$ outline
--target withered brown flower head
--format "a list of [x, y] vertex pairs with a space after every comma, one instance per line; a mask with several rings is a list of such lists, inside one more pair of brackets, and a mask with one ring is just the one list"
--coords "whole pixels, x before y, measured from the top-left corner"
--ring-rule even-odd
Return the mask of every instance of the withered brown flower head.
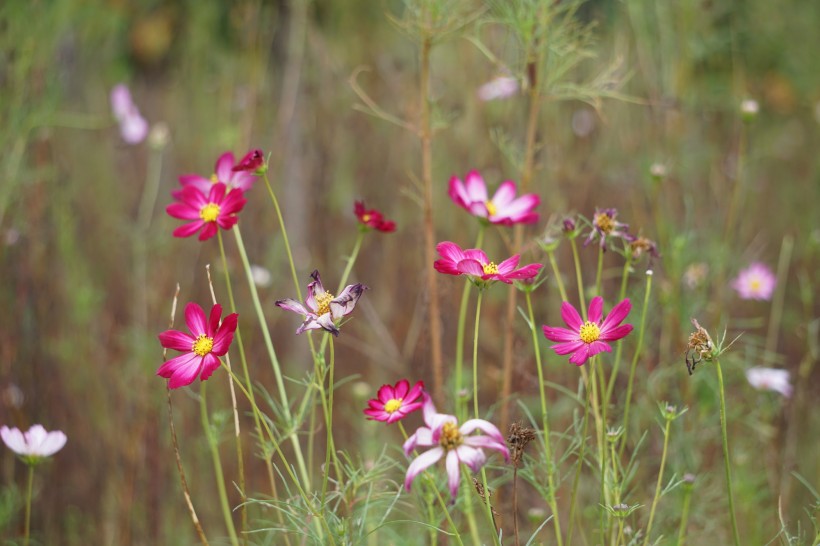
[[709, 361], [713, 358], [715, 347], [709, 334], [703, 327], [701, 327], [696, 319], [692, 318], [691, 321], [696, 330], [689, 336], [685, 358], [689, 374], [692, 375], [696, 365], [704, 360]]
[[535, 430], [531, 428], [523, 426], [522, 422], [513, 422], [509, 428], [509, 434], [507, 438], [507, 443], [510, 449], [511, 458], [514, 465], [518, 467], [523, 457], [523, 452], [526, 447], [536, 436]]

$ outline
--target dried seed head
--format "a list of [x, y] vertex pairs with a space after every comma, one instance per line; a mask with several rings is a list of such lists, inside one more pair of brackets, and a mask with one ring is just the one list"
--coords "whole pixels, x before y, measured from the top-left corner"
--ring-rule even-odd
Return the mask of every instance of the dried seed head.
[[692, 318], [691, 321], [696, 329], [689, 337], [687, 346], [686, 357], [687, 368], [691, 376], [697, 364], [703, 360], [709, 361], [713, 360], [715, 347], [708, 332], [702, 327], [701, 327], [696, 319]]
[[523, 452], [526, 447], [536, 436], [534, 429], [524, 426], [520, 421], [510, 424], [507, 442], [510, 449], [511, 458], [515, 467], [519, 466], [523, 457]]

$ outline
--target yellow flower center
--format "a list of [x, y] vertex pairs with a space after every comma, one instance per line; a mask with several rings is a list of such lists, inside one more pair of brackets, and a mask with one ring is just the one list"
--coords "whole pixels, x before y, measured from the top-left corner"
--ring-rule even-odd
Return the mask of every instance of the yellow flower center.
[[402, 404], [402, 398], [396, 399], [391, 399], [384, 404], [384, 409], [387, 413], [392, 414], [400, 408]]
[[330, 302], [336, 297], [331, 293], [327, 291], [315, 297], [317, 305], [317, 309], [316, 313], [319, 317], [330, 312]]
[[361, 219], [363, 223], [366, 223], [370, 221], [371, 219], [371, 215], [369, 214], [363, 214]]
[[598, 340], [600, 335], [600, 329], [597, 324], [588, 321], [580, 328], [579, 337], [584, 343], [589, 344], [593, 342]]
[[192, 351], [197, 355], [203, 357], [211, 352], [213, 348], [214, 340], [204, 334], [200, 334], [194, 342], [192, 346]]
[[605, 213], [599, 213], [595, 215], [594, 220], [595, 224], [603, 233], [607, 234], [611, 232], [615, 227], [615, 223], [614, 219]]
[[498, 274], [499, 272], [498, 266], [493, 262], [489, 262], [488, 264], [483, 265], [483, 268], [484, 274], [489, 275]]
[[463, 443], [463, 438], [456, 424], [449, 422], [443, 425], [439, 442], [441, 446], [447, 450], [455, 449]]
[[485, 206], [487, 210], [488, 215], [493, 216], [495, 216], [497, 212], [497, 207], [490, 201], [485, 202]]
[[210, 178], [210, 182], [213, 184], [215, 184], [219, 182], [219, 180], [216, 174], [214, 174], [216, 173], [212, 174]]
[[750, 281], [749, 285], [750, 289], [755, 292], [760, 290], [761, 288], [761, 280], [758, 278], [754, 278]]
[[199, 214], [201, 219], [206, 222], [215, 222], [218, 218], [220, 211], [220, 206], [214, 203], [209, 203], [201, 209]]

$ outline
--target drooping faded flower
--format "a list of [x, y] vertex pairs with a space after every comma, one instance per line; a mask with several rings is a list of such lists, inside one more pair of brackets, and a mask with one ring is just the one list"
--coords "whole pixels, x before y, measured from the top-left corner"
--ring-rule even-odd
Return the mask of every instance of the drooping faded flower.
[[478, 171], [473, 170], [466, 175], [465, 182], [454, 176], [450, 179], [448, 194], [454, 202], [475, 216], [493, 224], [500, 224], [509, 226], [519, 223], [534, 223], [538, 221], [539, 215], [533, 210], [540, 202], [539, 196], [533, 193], [522, 195], [516, 199], [516, 184], [511, 181], [506, 181], [501, 184], [491, 199], [488, 198], [487, 186]]
[[455, 243], [447, 241], [438, 244], [436, 248], [442, 259], [434, 261], [434, 268], [441, 273], [453, 275], [468, 275], [476, 281], [500, 281], [510, 285], [515, 280], [526, 280], [534, 278], [543, 264], [530, 264], [516, 270], [521, 255], [514, 255], [498, 264], [489, 260], [486, 254], [481, 249], [467, 249], [463, 250]]
[[759, 262], [754, 262], [748, 268], [741, 270], [738, 276], [732, 281], [731, 285], [742, 299], [769, 300], [772, 298], [776, 285], [776, 277], [770, 268], [764, 264]]
[[568, 302], [562, 302], [561, 312], [562, 318], [569, 328], [543, 326], [543, 332], [546, 338], [557, 343], [551, 347], [559, 355], [573, 354], [568, 361], [578, 366], [582, 365], [591, 357], [602, 352], [611, 352], [612, 348], [607, 342], [618, 340], [628, 335], [634, 329], [631, 324], [619, 324], [624, 320], [631, 310], [631, 304], [628, 298], [623, 300], [614, 307], [606, 318], [602, 320], [603, 298], [596, 296], [590, 303], [586, 322], [584, 322], [576, 309]]
[[499, 99], [504, 99], [513, 96], [518, 92], [519, 86], [517, 79], [509, 76], [499, 76], [480, 86], [477, 92], [478, 98], [482, 101], [489, 101]]
[[746, 377], [751, 386], [759, 390], [765, 390], [778, 392], [785, 397], [790, 397], [793, 391], [793, 388], [789, 381], [790, 375], [787, 370], [761, 367], [753, 367], [746, 370]]
[[121, 135], [124, 141], [129, 144], [137, 144], [143, 141], [146, 137], [149, 130], [149, 126], [147, 122], [142, 116], [132, 98], [130, 91], [126, 85], [122, 84], [118, 84], [113, 87], [110, 94], [110, 101], [113, 114], [119, 125]]
[[384, 215], [376, 209], [367, 209], [363, 201], [355, 201], [354, 206], [354, 213], [363, 229], [367, 230], [372, 229], [386, 233], [395, 231], [396, 227], [396, 223], [385, 219]]
[[157, 370], [157, 375], [169, 379], [168, 387], [174, 389], [191, 384], [198, 376], [201, 381], [207, 380], [220, 365], [220, 357], [226, 354], [233, 340], [234, 333], [237, 327], [238, 315], [234, 313], [230, 314], [220, 323], [222, 308], [220, 304], [213, 305], [208, 321], [203, 310], [198, 304], [191, 302], [186, 305], [185, 318], [190, 334], [175, 330], [168, 330], [158, 335], [162, 347], [185, 353], [167, 361]]
[[23, 432], [17, 428], [10, 428], [6, 426], [0, 427], [0, 437], [9, 449], [18, 455], [29, 465], [38, 463], [43, 459], [53, 455], [62, 449], [66, 443], [68, 437], [61, 431], [47, 431], [41, 424], [34, 424], [28, 431]]
[[657, 259], [661, 257], [657, 249], [657, 244], [653, 241], [641, 236], [635, 236], [627, 233], [624, 238], [628, 243], [628, 249], [633, 260], [638, 260], [645, 253], [650, 256], [650, 264], [652, 259]]
[[[452, 502], [454, 502], [458, 493], [460, 478], [460, 464], [464, 463], [475, 473], [487, 462], [483, 449], [499, 451], [509, 463], [510, 456], [501, 433], [493, 424], [481, 419], [470, 419], [459, 427], [456, 416], [437, 413], [430, 397], [425, 393], [423, 411], [425, 426], [420, 427], [402, 446], [408, 456], [417, 448], [432, 448], [418, 455], [408, 468], [405, 480], [405, 487], [409, 491], [413, 481], [419, 474], [439, 460], [445, 457], [445, 462]], [[474, 432], [481, 433], [474, 436]]]
[[204, 241], [214, 236], [219, 228], [227, 230], [233, 227], [238, 221], [237, 215], [242, 209], [247, 201], [242, 190], [238, 189], [232, 189], [226, 193], [226, 186], [221, 182], [208, 187], [208, 193], [203, 193], [193, 185], [185, 186], [175, 196], [178, 201], [167, 206], [165, 211], [174, 218], [193, 221], [174, 229], [173, 236], [182, 238], [188, 237], [201, 230], [198, 239]]
[[596, 209], [592, 222], [592, 228], [587, 238], [584, 242], [584, 247], [599, 237], [599, 244], [601, 249], [606, 250], [606, 241], [610, 238], [626, 238], [627, 234], [628, 225], [617, 221], [616, 218], [618, 213], [616, 208]]
[[297, 335], [307, 330], [322, 329], [330, 332], [337, 337], [339, 333], [337, 322], [345, 316], [352, 312], [362, 294], [368, 287], [361, 284], [348, 285], [337, 297], [325, 290], [322, 284], [318, 270], [314, 270], [310, 275], [313, 280], [308, 284], [305, 305], [293, 299], [277, 300], [275, 305], [286, 310], [298, 313], [306, 318], [296, 331]]
[[[184, 189], [189, 186], [197, 188], [201, 193], [208, 195], [212, 188], [219, 183], [224, 184], [229, 190], [236, 189], [247, 191], [251, 189], [256, 179], [253, 173], [245, 170], [234, 170], [234, 154], [230, 151], [225, 151], [216, 161], [213, 174], [208, 178], [202, 176], [197, 174], [186, 174], [179, 177], [179, 181], [182, 188], [171, 193], [177, 200]], [[250, 151], [251, 155], [254, 151]]]
[[368, 419], [381, 421], [391, 424], [402, 419], [412, 412], [421, 408], [423, 404], [424, 385], [422, 381], [417, 382], [412, 388], [406, 379], [402, 379], [393, 386], [386, 384], [381, 387], [377, 394], [377, 398], [368, 401], [368, 407], [364, 411]]

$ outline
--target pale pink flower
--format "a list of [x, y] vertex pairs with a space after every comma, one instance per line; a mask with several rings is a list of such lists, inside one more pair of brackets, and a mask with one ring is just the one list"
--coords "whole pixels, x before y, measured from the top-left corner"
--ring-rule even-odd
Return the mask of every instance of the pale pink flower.
[[746, 376], [748, 381], [755, 389], [762, 390], [775, 391], [788, 398], [792, 395], [793, 388], [789, 381], [790, 375], [788, 370], [759, 367], [753, 367], [746, 370]]
[[502, 183], [490, 200], [488, 196], [487, 186], [478, 171], [474, 170], [467, 173], [464, 183], [456, 176], [450, 177], [448, 194], [454, 202], [475, 216], [492, 224], [513, 225], [519, 223], [534, 223], [538, 221], [539, 216], [534, 210], [540, 202], [539, 195], [532, 193], [523, 195], [516, 198], [517, 189], [515, 183], [509, 180]]
[[110, 99], [113, 115], [119, 124], [121, 135], [124, 141], [130, 144], [136, 144], [142, 142], [147, 136], [149, 129], [148, 123], [141, 115], [137, 107], [133, 101], [128, 87], [123, 84], [119, 84], [113, 87], [110, 95]]
[[10, 428], [6, 426], [0, 427], [0, 436], [7, 447], [20, 456], [28, 464], [33, 464], [44, 458], [49, 457], [62, 449], [66, 443], [68, 437], [61, 431], [53, 431], [49, 432], [41, 425], [35, 424], [26, 433], [16, 428]]
[[748, 268], [741, 270], [738, 276], [732, 281], [731, 285], [738, 293], [742, 299], [771, 300], [776, 284], [776, 277], [769, 267], [762, 263], [758, 262], [754, 262]]
[[[479, 419], [470, 419], [459, 427], [456, 416], [437, 413], [430, 397], [425, 392], [423, 411], [425, 426], [420, 427], [402, 446], [408, 457], [416, 448], [425, 447], [431, 448], [418, 456], [408, 467], [405, 480], [405, 487], [409, 492], [413, 480], [423, 471], [444, 457], [451, 496], [453, 503], [458, 493], [460, 478], [460, 464], [464, 463], [475, 473], [487, 462], [483, 449], [499, 451], [509, 463], [510, 455], [504, 439], [497, 427], [487, 421]], [[474, 436], [474, 432], [481, 433]]]
[[498, 281], [510, 284], [515, 280], [528, 280], [534, 278], [543, 264], [533, 263], [516, 270], [521, 255], [515, 255], [497, 264], [489, 260], [488, 256], [480, 249], [462, 249], [455, 243], [446, 241], [438, 244], [436, 248], [441, 258], [434, 262], [434, 267], [438, 272], [451, 275], [466, 275], [477, 281], [485, 282]]
[[391, 424], [402, 419], [412, 412], [421, 408], [423, 404], [424, 385], [422, 381], [418, 382], [411, 388], [408, 380], [402, 379], [393, 386], [386, 384], [379, 389], [376, 399], [368, 400], [368, 407], [364, 411], [369, 419], [381, 421]]
[[477, 92], [478, 98], [484, 102], [498, 99], [504, 99], [513, 96], [518, 92], [519, 86], [517, 79], [509, 76], [499, 76], [480, 86]]
[[620, 238], [627, 239], [629, 226], [616, 220], [618, 212], [616, 208], [596, 209], [592, 222], [592, 228], [587, 238], [584, 242], [584, 247], [596, 239], [596, 237], [600, 238], [599, 245], [602, 250], [606, 250], [606, 243], [609, 238]]
[[314, 270], [311, 274], [312, 281], [307, 285], [307, 296], [304, 305], [293, 299], [277, 300], [275, 305], [286, 310], [297, 313], [305, 317], [304, 322], [296, 329], [296, 334], [300, 334], [307, 330], [318, 329], [323, 329], [330, 332], [335, 336], [339, 335], [338, 321], [352, 312], [362, 294], [368, 287], [358, 283], [345, 287], [338, 297], [324, 289], [318, 270]]
[[631, 304], [629, 299], [625, 299], [615, 306], [602, 322], [603, 298], [597, 296], [590, 302], [587, 321], [583, 321], [577, 310], [567, 302], [562, 303], [561, 312], [562, 318], [569, 328], [543, 326], [543, 332], [546, 338], [557, 343], [551, 347], [559, 355], [573, 354], [569, 361], [578, 366], [582, 365], [591, 357], [602, 352], [611, 352], [612, 348], [607, 342], [620, 339], [628, 335], [634, 329], [631, 324], [619, 325], [624, 320], [631, 310]]

